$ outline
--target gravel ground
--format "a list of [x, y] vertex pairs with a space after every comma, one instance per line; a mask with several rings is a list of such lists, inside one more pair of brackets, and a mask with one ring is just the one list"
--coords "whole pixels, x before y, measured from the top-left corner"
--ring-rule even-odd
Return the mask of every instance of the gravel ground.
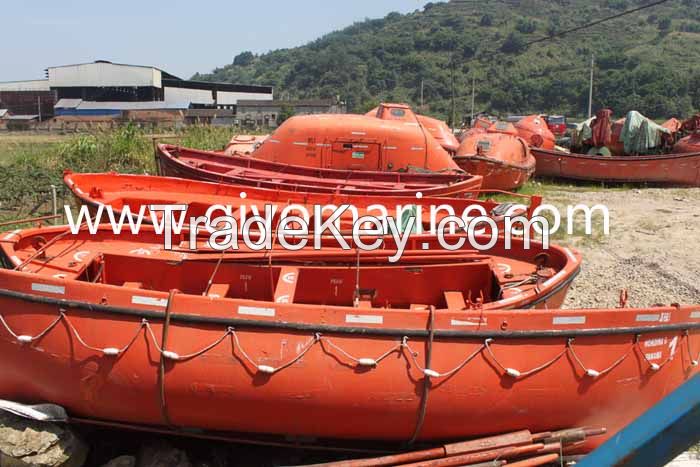
[[544, 198], [565, 212], [566, 206], [581, 203], [591, 206], [602, 203], [610, 210], [610, 235], [603, 235], [599, 214], [595, 214], [593, 236], [584, 236], [581, 228], [575, 228], [573, 236], [556, 237], [556, 242], [576, 247], [583, 253], [584, 262], [581, 274], [574, 282], [564, 306], [568, 308], [618, 306], [621, 289], [627, 289], [629, 306], [647, 306], [672, 303], [691, 304], [700, 303], [700, 193], [700, 189], [641, 189], [594, 191], [576, 191], [563, 188], [549, 191]]

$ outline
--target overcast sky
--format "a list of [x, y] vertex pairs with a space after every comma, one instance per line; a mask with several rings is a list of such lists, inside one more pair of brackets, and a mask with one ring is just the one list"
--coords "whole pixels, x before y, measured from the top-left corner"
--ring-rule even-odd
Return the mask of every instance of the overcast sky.
[[156, 66], [182, 78], [188, 78], [196, 72], [205, 72], [232, 62], [234, 56], [245, 49], [259, 53], [274, 49], [301, 45], [331, 31], [343, 28], [359, 20], [382, 17], [392, 11], [409, 12], [422, 7], [427, 0], [277, 0], [243, 1], [227, 0], [124, 0], [112, 1], [88, 0], [3, 0], [0, 5], [2, 39], [0, 43], [0, 81], [43, 78], [45, 67], [104, 59], [124, 63]]

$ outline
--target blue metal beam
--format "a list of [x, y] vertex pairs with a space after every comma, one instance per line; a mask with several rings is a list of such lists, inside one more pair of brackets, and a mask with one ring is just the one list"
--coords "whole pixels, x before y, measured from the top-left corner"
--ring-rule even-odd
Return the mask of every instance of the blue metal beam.
[[655, 405], [577, 464], [580, 467], [620, 466], [637, 467], [663, 466], [700, 440], [700, 373], [695, 376]]

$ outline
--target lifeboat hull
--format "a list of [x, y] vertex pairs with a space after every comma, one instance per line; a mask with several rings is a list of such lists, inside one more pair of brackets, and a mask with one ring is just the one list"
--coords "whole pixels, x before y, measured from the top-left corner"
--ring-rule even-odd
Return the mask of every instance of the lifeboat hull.
[[700, 152], [680, 154], [611, 157], [603, 156], [596, 156], [530, 148], [536, 160], [536, 175], [540, 176], [580, 180], [604, 182], [617, 182], [650, 183], [680, 186], [700, 186]]
[[325, 169], [296, 166], [234, 155], [228, 156], [212, 152], [160, 144], [156, 153], [160, 175], [203, 181], [294, 191], [325, 193], [339, 193], [359, 195], [375, 195], [412, 196], [419, 191], [425, 196], [474, 197], [473, 192], [480, 189], [482, 181], [478, 176], [463, 174], [399, 172], [352, 171]]
[[443, 144], [426, 128], [408, 106], [401, 104], [381, 104], [374, 116], [347, 114], [329, 114], [293, 116], [281, 124], [252, 154], [254, 158], [296, 165], [347, 170], [402, 171], [418, 168], [433, 171], [457, 169], [448, 152], [442, 145], [455, 146], [454, 135], [443, 135], [444, 131], [437, 128], [437, 133]]
[[[156, 293], [150, 291], [38, 277], [34, 274], [0, 270], [0, 309], [4, 324], [0, 329], [0, 398], [30, 403], [51, 402], [64, 406], [72, 416], [143, 425], [350, 439], [409, 440], [416, 431], [421, 440], [462, 438], [527, 428], [533, 431], [580, 425], [608, 427], [608, 436], [591, 440], [600, 443], [697, 373], [693, 363], [700, 348], [697, 307], [591, 310], [434, 311], [420, 310], [391, 310], [281, 304]], [[423, 398], [427, 401], [423, 426], [416, 430]]]
[[499, 132], [490, 132], [483, 134], [474, 133], [468, 136], [463, 140], [454, 159], [458, 166], [469, 173], [477, 174], [483, 177], [483, 189], [490, 189], [511, 191], [520, 187], [528, 181], [534, 172], [535, 168], [535, 160], [524, 140], [516, 136]]
[[[225, 185], [177, 178], [107, 173], [99, 174], [75, 174], [67, 171], [63, 180], [81, 203], [93, 208], [93, 213], [101, 212], [106, 217], [103, 206], [108, 206], [116, 213], [121, 213], [126, 205], [134, 215], [154, 204], [186, 205], [185, 220], [192, 216], [210, 216], [214, 213], [221, 215], [224, 207], [229, 208], [240, 217], [242, 209], [249, 214], [254, 208], [264, 217], [267, 207], [275, 210], [273, 216], [296, 214], [311, 217], [317, 208], [348, 205], [352, 207], [342, 212], [339, 219], [342, 229], [352, 229], [353, 222], [362, 215], [387, 216], [398, 218], [408, 215], [406, 209], [414, 209], [419, 216], [417, 225], [434, 227], [449, 214], [445, 209], [437, 210], [431, 218], [431, 208], [443, 205], [451, 206], [456, 214], [475, 217], [480, 214], [492, 217], [496, 223], [502, 223], [505, 213], [498, 210], [500, 203], [491, 200], [439, 197], [422, 197], [417, 194], [406, 196], [377, 196], [334, 193], [315, 193], [278, 190], [236, 185]], [[531, 214], [542, 198], [522, 196], [529, 200], [529, 208], [510, 213], [514, 215]], [[323, 210], [320, 214], [325, 218], [330, 217], [332, 210]], [[310, 222], [309, 228], [313, 229], [314, 222]]]
[[508, 163], [495, 158], [479, 156], [457, 156], [453, 159], [461, 168], [469, 173], [479, 175], [483, 177], [483, 181], [482, 185], [483, 189], [489, 189], [510, 191], [516, 190], [525, 184], [535, 172], [534, 158], [531, 165], [523, 166]]
[[235, 155], [242, 156], [249, 155], [270, 135], [234, 135], [224, 149], [224, 154], [231, 156]]

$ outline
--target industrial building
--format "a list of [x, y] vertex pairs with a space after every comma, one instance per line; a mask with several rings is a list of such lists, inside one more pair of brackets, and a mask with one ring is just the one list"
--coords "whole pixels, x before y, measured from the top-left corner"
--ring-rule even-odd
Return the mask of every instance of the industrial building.
[[242, 124], [247, 126], [268, 127], [273, 128], [277, 126], [280, 120], [280, 115], [284, 110], [296, 115], [331, 113], [346, 113], [346, 108], [345, 104], [337, 99], [307, 99], [305, 100], [238, 100], [236, 117]]
[[104, 60], [88, 63], [50, 67], [46, 71], [46, 79], [0, 83], [0, 109], [6, 109], [13, 115], [38, 115], [40, 120], [52, 118], [98, 120], [121, 119], [129, 117], [137, 120], [145, 115], [156, 119], [167, 116], [184, 119], [187, 109], [228, 109], [227, 115], [235, 114], [238, 100], [273, 100], [273, 90], [272, 86], [258, 86], [183, 80], [155, 67], [112, 63]]

